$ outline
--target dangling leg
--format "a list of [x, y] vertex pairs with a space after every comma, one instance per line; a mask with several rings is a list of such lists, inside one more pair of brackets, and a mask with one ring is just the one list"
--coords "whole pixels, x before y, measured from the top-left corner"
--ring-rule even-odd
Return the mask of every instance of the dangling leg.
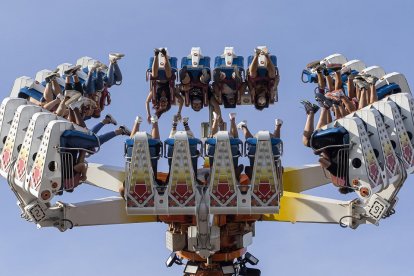
[[318, 69], [317, 74], [318, 84], [319, 92], [323, 94], [325, 93], [326, 83], [325, 77], [321, 71], [319, 70]]
[[176, 115], [174, 115], [173, 120], [171, 131], [170, 130], [169, 138], [174, 138], [175, 135], [177, 131], [178, 119]]
[[261, 51], [260, 49], [256, 49], [255, 55], [252, 61], [252, 62], [249, 67], [249, 75], [252, 79], [253, 78], [257, 77], [258, 61], [259, 55]]
[[276, 70], [275, 66], [271, 60], [269, 54], [265, 54], [265, 55], [267, 62], [267, 70], [269, 78], [275, 78], [276, 76]]
[[325, 76], [328, 90], [330, 91], [328, 92], [331, 92], [335, 90], [334, 82], [331, 76], [329, 74]]
[[[319, 129], [327, 124], [329, 119], [328, 114], [330, 114], [330, 113], [329, 109], [328, 109], [324, 107], [324, 108], [321, 109], [321, 113], [317, 124], [316, 129]], [[312, 128], [313, 126], [313, 121], [312, 123]]]
[[371, 82], [369, 90], [370, 88], [369, 99], [368, 104], [371, 104], [377, 101], [378, 101], [378, 97], [375, 85], [376, 84], [372, 83]]
[[358, 109], [360, 109], [366, 106], [367, 106], [368, 102], [367, 91], [365, 88], [361, 88], [363, 89], [360, 89], [360, 93], [359, 104]]
[[171, 65], [170, 63], [165, 49], [163, 47], [160, 52], [164, 55], [165, 59], [165, 64], [164, 66], [165, 70], [166, 78], [169, 79], [172, 77], [172, 72]]
[[230, 121], [230, 136], [234, 138], [238, 138], [238, 133], [236, 124], [235, 120], [236, 116], [236, 113], [229, 113]]
[[53, 101], [54, 97], [52, 84], [53, 83], [50, 82], [46, 83], [46, 85], [45, 89], [43, 93], [43, 98], [45, 99], [46, 103], [48, 103], [52, 101]]
[[356, 109], [354, 103], [347, 97], [341, 97], [341, 101], [344, 105], [346, 109], [348, 114], [353, 112], [357, 110]]
[[276, 138], [281, 138], [281, 129], [283, 122], [281, 119], [275, 119], [275, 128], [273, 133], [273, 137]]
[[245, 120], [241, 122], [237, 125], [238, 130], [239, 129], [241, 129], [244, 135], [245, 139], [252, 138], [254, 137], [250, 131], [249, 130], [247, 126], [247, 122]]
[[358, 98], [356, 93], [356, 89], [353, 81], [354, 75], [349, 75], [347, 80], [348, 92], [348, 96], [350, 99], [354, 98]]
[[189, 138], [194, 138], [194, 135], [189, 126], [188, 123], [189, 118], [187, 117], [183, 117], [182, 119], [184, 128], [187, 133], [187, 134]]
[[157, 79], [158, 75], [159, 63], [159, 59], [158, 55], [160, 51], [159, 49], [155, 49], [154, 52], [154, 59], [152, 65], [152, 69], [151, 76], [153, 79]]
[[342, 82], [341, 71], [339, 70], [335, 72], [335, 90], [342, 90], [343, 83]]
[[134, 138], [134, 136], [138, 131], [139, 133], [140, 127], [141, 122], [142, 124], [142, 117], [138, 116], [137, 116], [134, 122], [134, 123], [131, 133], [130, 138]]

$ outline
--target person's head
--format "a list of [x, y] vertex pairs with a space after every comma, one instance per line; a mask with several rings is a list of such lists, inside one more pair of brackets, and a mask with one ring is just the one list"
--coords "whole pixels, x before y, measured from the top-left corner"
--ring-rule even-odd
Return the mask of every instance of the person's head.
[[254, 104], [257, 110], [262, 110], [267, 107], [268, 107], [269, 103], [269, 98], [264, 87], [260, 87], [256, 92], [256, 95]]
[[202, 99], [201, 101], [199, 98], [196, 98], [191, 101], [191, 106], [194, 111], [200, 111], [203, 107]]
[[194, 111], [200, 111], [203, 107], [203, 100], [202, 102], [203, 95], [202, 91], [200, 88], [194, 87], [196, 88], [192, 88], [190, 92], [190, 96], [191, 106]]
[[157, 88], [157, 102], [156, 109], [158, 109], [165, 110], [165, 111], [169, 110], [171, 106], [170, 101], [170, 96], [169, 87], [167, 86], [162, 85]]
[[222, 96], [223, 104], [225, 108], [235, 108], [236, 106], [236, 99], [234, 95], [229, 95], [223, 94]]

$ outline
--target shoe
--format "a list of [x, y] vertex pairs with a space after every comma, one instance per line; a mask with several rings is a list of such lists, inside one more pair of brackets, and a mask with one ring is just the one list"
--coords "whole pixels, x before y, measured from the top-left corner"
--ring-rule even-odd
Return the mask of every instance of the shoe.
[[331, 99], [336, 101], [340, 101], [341, 98], [345, 97], [345, 94], [341, 91], [343, 90], [334, 90], [336, 91], [326, 93], [325, 96], [326, 98]]
[[101, 63], [97, 61], [88, 68], [89, 72], [93, 72], [99, 68], [100, 68], [101, 64]]
[[245, 120], [241, 121], [241, 122], [237, 124], [237, 129], [242, 129], [244, 127], [248, 128], [247, 127], [247, 120]]
[[319, 110], [319, 106], [316, 105], [306, 100], [302, 100], [301, 103], [305, 108], [306, 114], [310, 114], [308, 113], [313, 112], [314, 114]]
[[122, 53], [110, 53], [109, 56], [114, 56], [119, 58], [119, 59], [124, 57], [126, 55]]
[[77, 101], [70, 103], [69, 106], [66, 102], [66, 104], [71, 110], [75, 110], [77, 108], [80, 110], [84, 103], [83, 101]]
[[105, 119], [108, 119], [110, 124], [117, 125], [117, 121], [116, 120], [111, 114], [107, 114], [106, 116], [105, 114]]
[[183, 66], [180, 71], [179, 74], [179, 78], [181, 83], [185, 78], [187, 73], [187, 66]]
[[283, 124], [283, 120], [279, 119], [275, 119], [275, 126], [282, 126]]
[[367, 82], [360, 76], [356, 76], [353, 80], [353, 81], [355, 85], [356, 86], [360, 89], [368, 89], [369, 85], [368, 82]]
[[233, 113], [229, 113], [229, 117], [231, 121], [232, 120], [236, 118], [237, 113], [231, 112]]
[[71, 76], [75, 74], [76, 74], [76, 73], [81, 67], [81, 65], [75, 65], [77, 66], [72, 66], [68, 68], [68, 69], [64, 71], [64, 74], [67, 76]]
[[65, 97], [63, 94], [60, 93], [55, 97], [61, 101], [63, 101]]
[[368, 75], [363, 75], [363, 77], [368, 84], [375, 84], [378, 80], [378, 78], [374, 76], [369, 75], [367, 74]]
[[155, 48], [154, 51], [154, 56], [158, 56], [160, 52], [160, 49], [159, 48]]
[[306, 67], [306, 68], [311, 69], [313, 69], [319, 66], [320, 66], [320, 62], [318, 59], [317, 61], [313, 61], [307, 64]]
[[131, 130], [130, 130], [124, 125], [122, 125], [118, 128], [122, 131], [122, 135], [129, 136], [131, 135]]
[[140, 124], [140, 122], [141, 124], [143, 120], [141, 116], [136, 116], [135, 121], [135, 122]]
[[152, 115], [150, 120], [152, 124], [159, 122], [158, 121], [158, 117], [156, 115]]
[[326, 65], [326, 68], [331, 70], [335, 72], [338, 71], [342, 69], [342, 64], [339, 64], [334, 63]]
[[182, 120], [183, 124], [184, 124], [188, 123], [189, 119], [189, 117], [183, 117]]
[[160, 51], [161, 54], [165, 57], [167, 57], [167, 53], [165, 48], [161, 48]]
[[46, 83], [49, 83], [57, 77], [60, 75], [56, 72], [53, 71], [49, 73], [45, 76], [45, 79]]
[[66, 98], [70, 98], [66, 101], [65, 105], [68, 106], [73, 103], [77, 101], [82, 95], [81, 93], [75, 90], [65, 90], [64, 94]]

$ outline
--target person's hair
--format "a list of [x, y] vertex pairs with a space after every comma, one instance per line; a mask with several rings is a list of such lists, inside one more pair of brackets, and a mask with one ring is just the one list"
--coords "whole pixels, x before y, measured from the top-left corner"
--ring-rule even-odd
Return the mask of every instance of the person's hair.
[[267, 92], [264, 96], [266, 100], [266, 104], [264, 105], [259, 105], [258, 102], [259, 96], [258, 98], [257, 94], [254, 100], [254, 105], [256, 109], [262, 111], [263, 109], [268, 107], [269, 105], [270, 98]]
[[222, 96], [223, 107], [224, 106], [226, 108], [235, 108], [237, 104], [237, 101], [235, 100], [234, 104], [230, 104], [226, 96]]
[[[156, 93], [156, 97], [157, 101], [156, 102], [153, 106], [153, 109], [155, 109], [155, 114], [158, 118], [165, 112], [169, 111], [171, 108], [171, 102], [170, 97], [171, 99], [171, 94], [169, 86], [169, 84], [162, 84], [158, 86]], [[165, 92], [165, 96], [167, 99], [167, 106], [165, 110], [160, 110], [160, 103], [161, 95], [163, 91]]]

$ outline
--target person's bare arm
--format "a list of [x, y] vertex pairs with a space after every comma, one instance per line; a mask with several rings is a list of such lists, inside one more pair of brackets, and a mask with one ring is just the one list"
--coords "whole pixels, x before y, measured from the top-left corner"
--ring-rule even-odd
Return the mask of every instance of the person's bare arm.
[[146, 102], [147, 119], [148, 123], [150, 123], [151, 114], [150, 107], [150, 103], [152, 99], [152, 95], [151, 91], [150, 91], [147, 97]]
[[181, 113], [184, 101], [178, 90], [178, 88], [175, 93], [176, 100], [178, 101], [178, 108], [177, 115], [178, 119], [181, 119]]

